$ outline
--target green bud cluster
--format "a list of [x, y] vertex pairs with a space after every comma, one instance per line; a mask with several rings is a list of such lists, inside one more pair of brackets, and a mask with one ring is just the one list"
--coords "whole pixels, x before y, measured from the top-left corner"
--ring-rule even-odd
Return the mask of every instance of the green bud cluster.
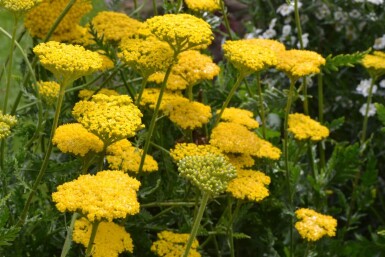
[[0, 114], [0, 139], [6, 138], [6, 137], [10, 135], [10, 128], [17, 124], [17, 120], [14, 116], [8, 115], [4, 115]]
[[178, 162], [178, 168], [180, 175], [188, 179], [201, 190], [210, 194], [215, 195], [222, 193], [226, 190], [229, 181], [230, 181], [237, 176], [236, 170], [227, 160], [224, 156], [220, 155], [210, 154], [205, 155], [201, 156], [193, 155], [195, 156], [187, 156], [182, 159]]

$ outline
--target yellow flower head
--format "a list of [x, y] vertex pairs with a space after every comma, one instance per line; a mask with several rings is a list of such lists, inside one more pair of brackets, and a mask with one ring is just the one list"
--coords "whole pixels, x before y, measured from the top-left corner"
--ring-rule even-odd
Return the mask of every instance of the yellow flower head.
[[147, 77], [153, 73], [160, 71], [166, 70], [170, 66], [173, 61], [173, 54], [172, 50], [167, 43], [160, 41], [152, 37], [146, 39], [126, 38], [122, 40], [120, 46], [121, 50], [121, 54], [119, 56], [122, 60], [124, 62], [139, 73], [144, 77]]
[[[56, 20], [63, 11], [68, 3], [68, 0], [43, 0], [39, 5], [29, 11], [26, 15], [24, 23], [25, 26], [33, 37], [44, 38]], [[79, 24], [82, 17], [92, 9], [92, 5], [90, 0], [77, 0], [55, 30], [50, 39], [61, 42], [67, 41], [66, 42], [79, 38], [83, 33], [83, 31]]]
[[98, 53], [102, 60], [102, 65], [100, 69], [99, 70], [103, 72], [104, 71], [114, 68], [114, 63], [106, 54], [102, 52], [98, 52]]
[[74, 107], [72, 113], [79, 123], [81, 123], [86, 129], [99, 137], [105, 144], [107, 146], [116, 141], [126, 138], [134, 136], [138, 130], [142, 129], [143, 127], [141, 120], [142, 114], [138, 108], [133, 104], [131, 98], [125, 95], [115, 96], [109, 96], [101, 94], [98, 94], [93, 96], [90, 101], [79, 101]]
[[[229, 108], [225, 108], [225, 109], [220, 119], [227, 122], [231, 122], [239, 124], [244, 126], [248, 128], [249, 129], [254, 129], [259, 127], [259, 123], [253, 118], [253, 113], [250, 111], [242, 109], [231, 107]], [[216, 112], [219, 113], [219, 111]]]
[[373, 54], [369, 54], [365, 55], [362, 61], [363, 66], [368, 70], [369, 74], [373, 77], [379, 77], [385, 75], [385, 53], [383, 52], [378, 51], [374, 51]]
[[313, 51], [303, 50], [298, 50], [294, 49], [294, 50], [281, 51], [278, 55], [278, 62], [276, 65], [277, 69], [286, 73], [288, 77], [296, 81], [301, 77], [306, 76], [312, 74], [316, 74], [320, 72], [320, 66], [325, 65], [325, 60], [322, 56], [317, 53]]
[[97, 153], [102, 151], [104, 145], [102, 141], [95, 135], [87, 131], [81, 124], [77, 123], [72, 123], [59, 126], [55, 131], [54, 136], [52, 140], [53, 144], [57, 146], [62, 153], [72, 153], [72, 154], [84, 157], [89, 152]]
[[227, 153], [226, 156], [229, 160], [231, 164], [239, 170], [246, 167], [252, 167], [255, 163], [255, 161], [251, 155], [245, 154], [237, 154]]
[[40, 0], [0, 0], [0, 7], [4, 7], [5, 9], [15, 13], [21, 13], [25, 12], [29, 10], [42, 1]]
[[289, 114], [288, 125], [288, 131], [294, 134], [294, 137], [298, 140], [307, 140], [309, 139], [313, 141], [319, 141], [329, 136], [329, 130], [327, 127], [323, 126], [318, 122], [303, 114], [296, 113], [294, 114]]
[[102, 67], [102, 60], [98, 53], [92, 52], [83, 48], [82, 46], [65, 44], [53, 41], [42, 43], [33, 48], [34, 53], [38, 56], [42, 65], [47, 69], [52, 72], [59, 81], [66, 83], [70, 83], [79, 78], [94, 73]]
[[278, 54], [281, 52], [286, 50], [285, 45], [280, 42], [275, 40], [258, 38], [256, 38], [251, 39], [247, 39], [249, 43], [258, 45], [265, 48], [272, 50], [274, 53]]
[[[118, 141], [111, 145], [107, 149], [107, 154], [106, 159], [109, 164], [109, 168], [113, 169], [117, 169], [125, 171], [134, 173], [138, 173], [142, 155], [144, 151], [135, 147], [126, 139]], [[158, 165], [151, 155], [146, 155], [142, 171], [145, 172], [153, 172], [158, 170]]]
[[148, 29], [160, 40], [168, 43], [176, 54], [191, 49], [205, 49], [210, 45], [213, 39], [213, 34], [209, 24], [202, 19], [196, 17], [188, 14], [166, 14], [162, 16], [156, 16], [149, 19], [145, 22]]
[[217, 148], [213, 146], [209, 145], [199, 145], [192, 143], [176, 143], [175, 148], [170, 150], [170, 154], [172, 158], [175, 162], [177, 162], [187, 156], [203, 155], [202, 156], [209, 154], [215, 154], [220, 155], [221, 151]]
[[55, 104], [58, 97], [59, 96], [60, 86], [57, 82], [52, 81], [48, 81], [44, 82], [41, 81], [37, 83], [40, 97], [41, 97], [44, 102], [48, 105], [53, 105]]
[[248, 75], [254, 72], [258, 72], [270, 67], [277, 63], [277, 59], [276, 55], [273, 51], [268, 48], [260, 46], [252, 42], [251, 40], [244, 39], [235, 41], [227, 40], [223, 46], [224, 55], [234, 66], [236, 68], [245, 75]]
[[[170, 74], [167, 81], [166, 88], [166, 89], [171, 90], [183, 90], [187, 88], [188, 82], [181, 77], [181, 76], [171, 73]], [[157, 84], [162, 84], [164, 80], [165, 74], [164, 72], [157, 72], [149, 76], [148, 81], [149, 82], [154, 82]]]
[[[148, 106], [149, 108], [154, 109], [159, 95], [160, 90], [157, 88], [146, 88], [143, 92], [140, 105], [144, 106]], [[162, 101], [161, 103], [160, 110], [164, 109], [165, 104], [169, 102], [171, 100], [178, 98], [182, 98], [181, 92], [177, 91], [165, 91], [163, 95]]]
[[237, 177], [230, 181], [226, 191], [230, 193], [235, 198], [244, 200], [245, 199], [252, 201], [258, 202], [269, 196], [269, 192], [266, 186], [270, 184], [270, 177], [261, 172], [257, 171], [249, 170], [238, 170]]
[[219, 0], [184, 0], [188, 8], [194, 11], [203, 11], [214, 12], [220, 9], [220, 7]]
[[110, 222], [114, 219], [120, 218], [124, 218], [128, 215], [133, 215], [139, 213], [139, 205], [136, 193], [140, 187], [140, 182], [134, 178], [130, 177], [122, 171], [112, 170], [99, 171], [96, 175], [82, 175], [76, 180], [58, 186], [57, 191], [52, 194], [52, 198], [56, 205], [57, 209], [61, 212], [69, 211], [72, 212], [80, 212], [86, 216], [88, 220], [92, 222], [97, 221], [106, 220]]
[[332, 217], [328, 215], [319, 214], [313, 210], [305, 208], [301, 208], [295, 212], [296, 216], [299, 221], [295, 223], [295, 227], [298, 231], [302, 238], [308, 241], [316, 241], [325, 236], [333, 237], [336, 234], [337, 220]]
[[217, 147], [223, 151], [223, 152], [230, 153], [246, 154], [260, 158], [266, 158], [274, 160], [279, 160], [281, 153], [280, 149], [276, 148], [271, 143], [260, 138], [254, 133], [250, 131], [242, 125], [235, 123], [221, 122], [214, 128], [211, 135], [210, 144]]
[[[168, 231], [163, 231], [157, 234], [158, 240], [153, 243], [151, 247], [151, 251], [158, 255], [160, 257], [173, 257], [173, 256], [177, 257], [182, 256], [185, 250], [185, 246], [189, 238], [189, 234], [183, 234], [175, 233]], [[199, 257], [201, 256], [197, 250], [199, 243], [197, 239], [195, 239], [192, 244], [188, 257]]]
[[[91, 98], [95, 93], [97, 91], [87, 89], [83, 89], [79, 91], [78, 97], [83, 100], [87, 100]], [[117, 91], [110, 89], [103, 88], [96, 93], [97, 94], [101, 94], [109, 96], [118, 96], [120, 95]]]
[[92, 20], [91, 22], [99, 37], [103, 36], [103, 40], [116, 42], [120, 41], [124, 37], [129, 37], [137, 32], [138, 29], [142, 26], [142, 22], [132, 18], [123, 13], [116, 12], [110, 11], [102, 11], [97, 14]]
[[[127, 251], [133, 253], [133, 248], [134, 248], [132, 239], [129, 233], [127, 233], [124, 227], [114, 223], [115, 222], [100, 222], [98, 226], [97, 232], [94, 240], [92, 252], [92, 257], [118, 257], [120, 253]], [[81, 218], [75, 222], [74, 228], [72, 236], [74, 242], [79, 243], [86, 247], [87, 247], [91, 236], [92, 225], [86, 218]]]
[[0, 112], [0, 140], [5, 138], [9, 136], [11, 132], [11, 128], [16, 125], [17, 121], [16, 117], [6, 114], [1, 114]]

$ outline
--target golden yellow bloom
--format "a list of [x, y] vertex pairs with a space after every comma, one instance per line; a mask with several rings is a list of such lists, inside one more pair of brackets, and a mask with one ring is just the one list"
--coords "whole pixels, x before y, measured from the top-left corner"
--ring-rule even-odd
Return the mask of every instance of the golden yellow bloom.
[[220, 9], [220, 7], [219, 0], [184, 0], [188, 8], [194, 11], [203, 11], [214, 12]]
[[274, 160], [279, 160], [281, 153], [280, 149], [274, 147], [271, 143], [260, 138], [254, 133], [250, 131], [245, 127], [241, 125], [236, 123], [220, 122], [213, 130], [211, 135], [210, 144], [220, 149], [224, 152], [229, 153], [233, 153], [246, 154], [260, 158], [266, 158]]
[[170, 155], [175, 162], [177, 162], [187, 156], [204, 155], [206, 155], [210, 153], [213, 154], [217, 154], [217, 155], [221, 154], [221, 151], [217, 148], [213, 146], [209, 145], [199, 145], [192, 143], [177, 143], [174, 148], [170, 150]]
[[166, 14], [162, 16], [156, 16], [146, 20], [145, 25], [159, 40], [166, 42], [171, 46], [175, 53], [179, 53], [191, 49], [205, 49], [210, 45], [213, 39], [213, 34], [210, 25], [202, 19], [196, 17], [188, 14]]
[[[129, 233], [127, 233], [124, 227], [119, 225], [112, 222], [101, 222], [98, 226], [97, 232], [94, 241], [92, 252], [92, 257], [118, 257], [120, 253], [127, 251], [132, 253], [134, 248], [132, 239]], [[92, 229], [92, 225], [85, 217], [75, 221], [75, 223], [72, 237], [74, 242], [79, 243], [87, 247], [90, 239]]]
[[51, 81], [47, 81], [43, 82], [41, 81], [37, 83], [39, 92], [39, 94], [42, 99], [47, 105], [51, 105], [55, 104], [58, 97], [59, 96], [60, 86], [57, 82]]
[[41, 0], [0, 0], [0, 7], [4, 7], [5, 9], [15, 13], [22, 13], [27, 11], [35, 6], [41, 2]]
[[[85, 100], [89, 99], [94, 95], [96, 91], [87, 89], [83, 89], [79, 91], [78, 96], [81, 99]], [[109, 96], [118, 96], [120, 95], [117, 91], [110, 89], [103, 88], [96, 93], [97, 94], [101, 94]]]
[[[259, 123], [253, 118], [253, 113], [250, 111], [238, 108], [231, 107], [229, 108], [225, 108], [225, 109], [220, 119], [227, 122], [231, 122], [239, 124], [244, 126], [248, 128], [249, 129], [254, 129], [259, 127]], [[216, 112], [219, 113], [219, 111]]]
[[[158, 240], [153, 243], [151, 247], [151, 251], [161, 257], [177, 257], [182, 256], [185, 250], [185, 246], [189, 238], [189, 234], [183, 234], [175, 233], [168, 231], [163, 231], [157, 234]], [[193, 241], [188, 257], [199, 257], [201, 256], [197, 250], [199, 243], [196, 239]]]
[[98, 52], [98, 53], [102, 60], [102, 65], [100, 69], [100, 71], [104, 71], [114, 68], [114, 63], [106, 54], [102, 52]]
[[266, 186], [270, 184], [270, 177], [259, 171], [247, 170], [237, 170], [237, 177], [230, 181], [226, 191], [230, 193], [235, 198], [244, 200], [245, 199], [252, 201], [258, 202], [269, 196], [269, 192]]
[[[113, 169], [117, 169], [134, 173], [138, 173], [141, 160], [141, 155], [142, 157], [143, 150], [135, 147], [126, 139], [118, 141], [111, 145], [107, 149], [107, 154], [106, 159], [109, 164], [109, 168]], [[146, 155], [142, 172], [153, 172], [158, 170], [158, 165], [151, 155]]]
[[[170, 74], [167, 81], [166, 88], [166, 89], [171, 90], [183, 90], [187, 88], [188, 82], [181, 77], [181, 76], [171, 73]], [[165, 76], [165, 73], [163, 72], [157, 72], [149, 76], [148, 81], [149, 82], [154, 82], [157, 84], [162, 84]]]
[[[43, 0], [39, 5], [29, 11], [26, 15], [24, 23], [25, 26], [33, 37], [44, 38], [60, 14], [61, 14], [68, 3], [68, 0]], [[67, 42], [79, 38], [83, 33], [83, 31], [79, 24], [82, 17], [92, 9], [92, 5], [90, 0], [77, 0], [70, 10], [63, 19], [55, 30], [51, 38], [51, 40], [62, 42], [66, 41]]]
[[77, 123], [72, 123], [59, 126], [55, 131], [54, 138], [53, 136], [52, 143], [55, 145], [64, 153], [70, 153], [84, 157], [89, 152], [97, 153], [102, 151], [104, 145], [102, 141], [95, 135], [87, 131], [81, 124]]
[[276, 54], [268, 48], [259, 45], [254, 43], [251, 40], [244, 39], [232, 41], [228, 39], [223, 46], [224, 54], [227, 59], [242, 73], [245, 75], [248, 75], [254, 72], [259, 72], [276, 64], [277, 60]]
[[305, 208], [301, 208], [295, 212], [296, 216], [299, 220], [295, 225], [295, 227], [298, 231], [302, 238], [306, 239], [308, 241], [316, 241], [326, 235], [332, 237], [336, 235], [337, 220], [330, 216], [326, 215], [320, 214], [313, 210]]
[[303, 114], [296, 113], [294, 114], [289, 114], [288, 125], [288, 131], [294, 134], [294, 137], [298, 140], [307, 140], [309, 139], [313, 141], [319, 141], [329, 136], [329, 130], [327, 127], [323, 126], [318, 122]]
[[278, 63], [276, 64], [276, 68], [281, 71], [285, 72], [289, 78], [296, 80], [304, 76], [312, 74], [316, 74], [320, 72], [320, 66], [325, 65], [325, 60], [322, 56], [315, 52], [306, 50], [300, 50], [292, 49], [294, 50], [281, 51], [278, 55]]
[[83, 76], [89, 75], [99, 70], [102, 66], [102, 60], [98, 53], [93, 52], [86, 50], [81, 46], [69, 45], [53, 41], [42, 43], [33, 48], [34, 53], [38, 56], [42, 65], [47, 69], [53, 73], [58, 80], [65, 83], [69, 83]]
[[362, 61], [363, 66], [366, 68], [371, 76], [378, 77], [385, 75], [385, 53], [383, 52], [378, 51], [374, 51], [373, 54], [369, 54], [365, 55]]
[[128, 66], [132, 68], [144, 77], [147, 77], [153, 73], [160, 71], [166, 70], [170, 66], [173, 61], [173, 51], [167, 43], [160, 41], [152, 37], [146, 38], [148, 39], [125, 38], [122, 40], [120, 46], [121, 50], [121, 54], [119, 56]]
[[[160, 90], [157, 88], [146, 88], [143, 92], [140, 105], [144, 106], [148, 106], [149, 108], [154, 109], [159, 95]], [[178, 98], [182, 97], [182, 94], [178, 91], [165, 91], [163, 95], [162, 102], [160, 108], [162, 110], [167, 102], [176, 98]]]
[[284, 51], [286, 50], [285, 45], [280, 42], [276, 40], [266, 39], [258, 38], [255, 38], [251, 39], [246, 39], [249, 40], [249, 43], [255, 44], [260, 46], [271, 50], [275, 53], [278, 54], [282, 51]]
[[95, 94], [90, 101], [79, 101], [74, 107], [72, 113], [79, 123], [81, 123], [86, 129], [99, 137], [104, 143], [107, 146], [116, 141], [126, 138], [134, 136], [138, 130], [142, 129], [143, 127], [141, 120], [142, 114], [138, 108], [132, 103], [132, 99], [128, 95], [112, 96], [114, 95], [109, 96], [101, 94]]
[[231, 164], [239, 170], [246, 167], [252, 167], [255, 163], [255, 161], [251, 155], [245, 154], [237, 154], [227, 153], [226, 156], [229, 160]]
[[11, 128], [16, 125], [17, 121], [16, 117], [11, 115], [5, 114], [1, 114], [1, 111], [0, 114], [0, 140], [5, 138], [9, 136], [11, 132]]
[[128, 215], [133, 215], [139, 213], [139, 205], [136, 193], [140, 187], [140, 182], [134, 178], [130, 177], [122, 171], [112, 170], [99, 171], [96, 175], [81, 175], [75, 180], [58, 186], [57, 191], [52, 194], [52, 198], [56, 205], [57, 209], [61, 212], [69, 211], [72, 212], [80, 212], [86, 216], [89, 221], [95, 221], [108, 220], [110, 223], [113, 219], [124, 218]]

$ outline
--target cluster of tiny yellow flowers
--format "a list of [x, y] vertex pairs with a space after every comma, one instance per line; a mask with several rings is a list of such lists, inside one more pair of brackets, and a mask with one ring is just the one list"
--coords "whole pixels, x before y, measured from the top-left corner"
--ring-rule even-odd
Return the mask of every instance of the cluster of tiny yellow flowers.
[[109, 96], [119, 96], [119, 94], [117, 91], [110, 89], [103, 88], [97, 92], [94, 90], [84, 89], [80, 90], [78, 94], [78, 98], [85, 100], [90, 99], [93, 95], [97, 94], [101, 94]]
[[105, 54], [106, 53], [102, 51], [98, 51], [98, 53], [102, 60], [102, 65], [100, 69], [98, 70], [103, 71], [104, 71], [114, 68], [114, 62]]
[[275, 53], [278, 54], [282, 51], [285, 51], [286, 49], [285, 45], [278, 41], [269, 39], [255, 38], [251, 38], [253, 39], [248, 39], [248, 42], [252, 44], [255, 44], [260, 46], [271, 50]]
[[52, 41], [45, 43], [41, 43], [33, 49], [34, 53], [38, 56], [42, 65], [54, 74], [59, 81], [69, 83], [79, 78], [93, 73], [100, 69], [102, 65], [102, 59], [99, 54], [85, 49], [81, 46], [77, 45], [71, 45]]
[[[132, 253], [134, 248], [132, 239], [129, 233], [126, 232], [124, 227], [118, 225], [112, 222], [100, 222], [98, 226], [97, 232], [94, 240], [92, 252], [92, 257], [118, 257], [120, 253], [127, 251]], [[72, 237], [74, 242], [79, 243], [87, 247], [91, 236], [92, 225], [86, 218], [81, 218], [75, 222], [74, 229]]]
[[52, 194], [52, 198], [55, 203], [58, 210], [62, 212], [68, 211], [73, 212], [79, 212], [86, 216], [90, 222], [105, 220], [111, 221], [118, 218], [124, 218], [128, 215], [133, 215], [139, 213], [139, 205], [136, 193], [140, 185], [139, 181], [130, 177], [122, 171], [112, 170], [99, 171], [96, 175], [82, 175], [76, 180], [58, 186], [57, 191]]
[[230, 193], [235, 198], [244, 200], [245, 199], [252, 201], [258, 202], [269, 196], [269, 192], [266, 186], [270, 184], [270, 177], [261, 172], [257, 171], [249, 170], [237, 170], [237, 177], [230, 181], [226, 191]]
[[58, 97], [59, 96], [60, 86], [57, 82], [51, 81], [47, 81], [43, 82], [41, 81], [37, 83], [39, 92], [39, 94], [42, 99], [47, 105], [51, 105], [55, 104]]
[[251, 155], [245, 154], [239, 154], [227, 153], [226, 156], [229, 160], [229, 161], [233, 166], [237, 168], [237, 170], [247, 167], [251, 167], [255, 164], [255, 160], [253, 159]]
[[302, 238], [306, 239], [308, 241], [316, 241], [326, 235], [332, 237], [336, 235], [337, 220], [330, 216], [317, 213], [317, 212], [311, 209], [301, 208], [295, 212], [296, 216], [299, 221], [295, 223], [295, 227], [298, 231]]
[[59, 126], [55, 131], [54, 138], [53, 136], [52, 143], [55, 145], [64, 153], [71, 153], [83, 157], [90, 152], [97, 153], [102, 151], [104, 145], [102, 141], [95, 135], [87, 131], [81, 124], [77, 123], [72, 123]]
[[217, 148], [213, 146], [209, 145], [199, 145], [192, 143], [177, 143], [174, 148], [170, 150], [170, 155], [175, 162], [177, 162], [187, 156], [203, 155], [202, 156], [209, 154], [214, 154], [218, 155], [222, 152]]
[[171, 46], [175, 53], [179, 53], [191, 49], [205, 49], [210, 45], [213, 39], [213, 34], [210, 25], [202, 19], [196, 17], [188, 14], [166, 14], [162, 16], [155, 16], [145, 21], [145, 25], [151, 32], [154, 35], [160, 40], [166, 42]]
[[[171, 73], [170, 74], [167, 81], [166, 88], [166, 89], [171, 90], [183, 90], [187, 88], [188, 82], [181, 77], [181, 76]], [[149, 76], [148, 81], [150, 82], [154, 82], [157, 84], [162, 84], [164, 80], [165, 76], [165, 73], [163, 72], [156, 72]]]
[[[159, 95], [160, 90], [157, 88], [146, 88], [143, 92], [143, 94], [141, 100], [140, 105], [144, 106], [148, 106], [150, 109], [154, 109]], [[182, 95], [180, 91], [170, 91], [166, 90], [164, 92], [160, 109], [164, 108], [165, 104], [171, 100], [175, 99], [176, 98], [182, 97]]]
[[0, 139], [3, 139], [9, 136], [11, 132], [11, 128], [16, 125], [17, 121], [16, 117], [11, 115], [5, 114], [0, 114]]
[[132, 18], [123, 13], [116, 12], [110, 11], [102, 11], [97, 14], [92, 20], [91, 22], [93, 26], [99, 37], [103, 37], [104, 40], [118, 42], [124, 37], [129, 37], [135, 34], [140, 27], [142, 26], [142, 22]]
[[132, 103], [132, 100], [129, 96], [123, 95], [116, 96], [112, 95], [109, 96], [101, 94], [95, 94], [90, 101], [79, 101], [74, 107], [72, 113], [79, 123], [81, 123], [86, 129], [99, 137], [105, 144], [107, 146], [112, 143], [122, 139], [134, 136], [138, 130], [142, 129], [143, 127], [141, 120], [142, 114], [138, 108]]
[[362, 61], [363, 66], [366, 68], [371, 76], [378, 77], [385, 75], [385, 53], [383, 52], [378, 51], [374, 51], [373, 54], [369, 54], [365, 55]]
[[276, 64], [277, 60], [276, 54], [268, 48], [259, 45], [252, 42], [251, 40], [244, 39], [240, 40], [232, 41], [230, 40], [226, 41], [223, 47], [225, 57], [242, 73], [246, 75], [250, 74], [254, 72], [259, 72]]
[[246, 154], [260, 158], [268, 158], [274, 160], [279, 160], [281, 153], [280, 149], [274, 147], [271, 143], [260, 138], [254, 133], [250, 131], [244, 126], [236, 123], [225, 122], [221, 122], [213, 129], [210, 140], [210, 144], [220, 149], [224, 152], [229, 153], [233, 153]]
[[300, 50], [292, 49], [294, 50], [281, 51], [278, 55], [278, 63], [276, 64], [276, 68], [281, 71], [286, 72], [287, 76], [295, 81], [301, 77], [306, 76], [312, 74], [316, 74], [320, 72], [320, 66], [324, 65], [326, 61], [322, 56], [315, 52], [306, 50]]
[[288, 131], [294, 134], [294, 137], [298, 140], [306, 140], [319, 141], [329, 136], [329, 130], [327, 127], [323, 126], [318, 122], [303, 114], [296, 113], [294, 114], [289, 114], [288, 125]]
[[[126, 138], [122, 140], [118, 141], [111, 145], [107, 149], [107, 154], [106, 158], [110, 168], [113, 169], [117, 169], [134, 173], [138, 173], [142, 154], [143, 150], [135, 148]], [[158, 170], [158, 165], [151, 155], [146, 155], [144, 163], [142, 170], [144, 172], [153, 172]]]
[[219, 0], [184, 0], [188, 8], [189, 9], [195, 11], [204, 11], [213, 12], [219, 10], [220, 8]]
[[[231, 108], [225, 108], [224, 112], [222, 113], [221, 120], [228, 122], [231, 122], [239, 124], [244, 126], [248, 128], [249, 129], [254, 129], [259, 127], [259, 123], [253, 118], [253, 113], [250, 111], [233, 107], [229, 107]], [[219, 112], [220, 111], [216, 112], [219, 113]]]
[[35, 6], [41, 2], [41, 0], [0, 0], [0, 7], [4, 7], [5, 9], [15, 13], [22, 13], [27, 11]]
[[[25, 26], [33, 37], [43, 38], [45, 37], [56, 20], [68, 4], [68, 0], [43, 0], [39, 5], [29, 11], [26, 16], [24, 23]], [[82, 35], [83, 31], [79, 24], [82, 17], [92, 9], [91, 1], [87, 0], [77, 0], [52, 34], [51, 39], [57, 41], [64, 42], [68, 42], [78, 38]]]
[[[174, 233], [170, 231], [163, 231], [157, 234], [158, 240], [153, 243], [151, 247], [151, 251], [161, 257], [178, 257], [182, 256], [185, 250], [185, 246], [188, 240], [190, 235], [186, 234]], [[199, 244], [198, 240], [195, 239], [192, 244], [188, 257], [199, 257], [201, 256], [197, 250]]]
[[177, 163], [179, 172], [181, 176], [186, 178], [201, 190], [206, 193], [213, 195], [217, 195], [223, 193], [226, 189], [229, 182], [231, 180], [237, 176], [235, 168], [228, 161], [223, 155], [211, 154], [210, 153], [205, 155], [199, 155], [187, 156], [182, 159]]

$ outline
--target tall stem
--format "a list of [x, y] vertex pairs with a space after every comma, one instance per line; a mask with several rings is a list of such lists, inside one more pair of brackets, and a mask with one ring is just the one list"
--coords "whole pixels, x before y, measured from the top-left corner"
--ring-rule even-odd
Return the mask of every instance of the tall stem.
[[[318, 81], [317, 85], [318, 89], [318, 118], [320, 123], [322, 124], [324, 120], [323, 114], [324, 110], [324, 103], [323, 84], [323, 75], [324, 74], [320, 73], [318, 75]], [[319, 142], [319, 152], [320, 158], [319, 171], [320, 169], [321, 173], [325, 166], [325, 145], [324, 141], [320, 141], [322, 142]]]
[[258, 71], [257, 75], [256, 80], [257, 78], [257, 85], [259, 100], [259, 111], [262, 124], [262, 135], [265, 140], [266, 137], [266, 123], [264, 106], [264, 102], [262, 94], [262, 90], [260, 80], [260, 74]]
[[141, 87], [139, 92], [138, 95], [138, 96], [135, 102], [137, 106], [139, 106], [144, 90], [147, 84], [148, 78], [148, 76], [144, 76], [142, 79]]
[[302, 37], [302, 28], [301, 28], [299, 12], [298, 5], [298, 0], [294, 0], [294, 5], [295, 17], [295, 21], [297, 29], [298, 38], [300, 45], [300, 49], [303, 49], [304, 47]]
[[98, 227], [100, 222], [98, 221], [96, 221], [92, 223], [92, 229], [89, 242], [87, 248], [85, 255], [85, 257], [88, 257], [92, 255], [92, 251], [93, 245], [97, 232]]
[[66, 257], [71, 247], [72, 240], [72, 236], [74, 225], [76, 220], [79, 215], [76, 211], [75, 213], [73, 213], [71, 220], [70, 227], [68, 228], [66, 237], [62, 250], [60, 257]]
[[372, 77], [367, 100], [365, 112], [364, 118], [362, 131], [361, 138], [361, 143], [362, 145], [365, 141], [366, 137], [366, 133], [368, 120], [368, 116], [371, 102], [372, 102], [372, 93], [373, 87], [375, 83], [376, 79], [375, 77]]
[[183, 257], [188, 257], [190, 249], [196, 237], [200, 224], [206, 206], [209, 198], [210, 194], [206, 192], [204, 192], [202, 196], [202, 198], [200, 206], [196, 217], [195, 218], [193, 225], [188, 241], [186, 245], [185, 251], [183, 255]]
[[226, 29], [228, 33], [230, 40], [233, 40], [232, 32], [228, 18], [227, 13], [225, 7], [224, 0], [220, 0], [220, 6], [221, 10], [224, 20]]

